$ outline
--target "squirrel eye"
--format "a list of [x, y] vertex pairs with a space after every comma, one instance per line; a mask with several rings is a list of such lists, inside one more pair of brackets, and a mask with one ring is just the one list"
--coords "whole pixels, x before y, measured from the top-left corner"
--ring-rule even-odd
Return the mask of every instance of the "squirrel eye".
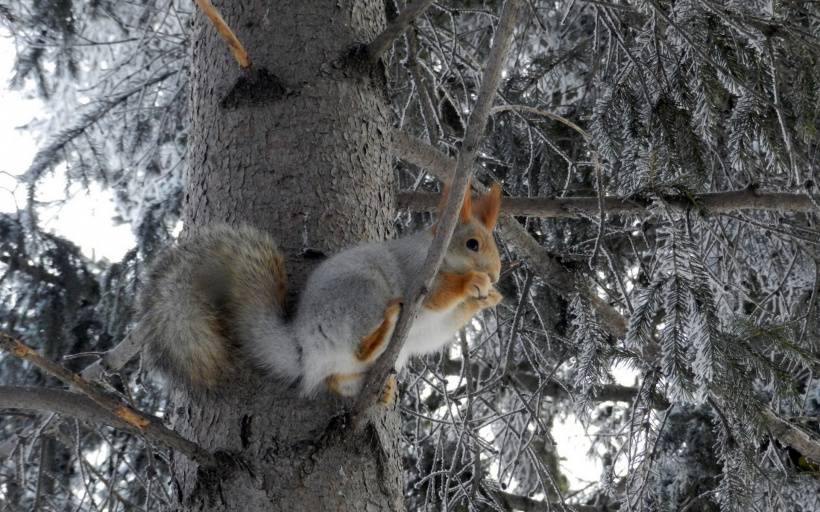
[[476, 252], [479, 250], [479, 241], [473, 238], [469, 238], [466, 243], [466, 247], [470, 250]]

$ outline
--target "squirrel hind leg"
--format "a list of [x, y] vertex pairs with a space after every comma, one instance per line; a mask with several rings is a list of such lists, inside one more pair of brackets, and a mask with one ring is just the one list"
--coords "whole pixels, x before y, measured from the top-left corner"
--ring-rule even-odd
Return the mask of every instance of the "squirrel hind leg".
[[338, 395], [345, 397], [352, 397], [358, 394], [362, 385], [364, 374], [362, 371], [357, 373], [343, 374], [332, 374], [326, 378], [326, 383], [330, 391]]
[[388, 343], [391, 338], [402, 307], [402, 300], [398, 297], [389, 302], [384, 312], [382, 321], [376, 329], [362, 339], [356, 351], [356, 358], [362, 362], [369, 363], [375, 360], [386, 348]]

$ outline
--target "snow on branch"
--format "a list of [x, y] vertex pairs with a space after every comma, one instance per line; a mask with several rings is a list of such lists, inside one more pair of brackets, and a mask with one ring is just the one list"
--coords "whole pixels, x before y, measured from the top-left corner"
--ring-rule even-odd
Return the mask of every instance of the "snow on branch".
[[779, 417], [771, 410], [767, 408], [763, 410], [763, 414], [766, 424], [773, 436], [782, 442], [792, 447], [814, 462], [820, 463], [820, 439], [815, 435], [794, 425], [791, 423]]
[[46, 170], [60, 160], [59, 153], [71, 142], [83, 134], [93, 125], [102, 119], [107, 113], [133, 96], [143, 92], [148, 88], [180, 72], [177, 68], [177, 70], [167, 70], [127, 91], [116, 95], [107, 100], [103, 100], [93, 105], [79, 117], [78, 121], [68, 128], [60, 132], [50, 140], [48, 144], [37, 152], [32, 162], [22, 179], [28, 185], [30, 198], [33, 200], [35, 185]]

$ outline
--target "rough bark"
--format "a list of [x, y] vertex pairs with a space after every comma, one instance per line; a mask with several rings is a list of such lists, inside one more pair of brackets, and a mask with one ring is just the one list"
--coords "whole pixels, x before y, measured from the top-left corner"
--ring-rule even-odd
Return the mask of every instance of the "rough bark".
[[[193, 31], [190, 163], [185, 202], [185, 230], [217, 221], [249, 223], [272, 232], [287, 257], [291, 289], [295, 296], [318, 257], [362, 241], [388, 238], [395, 207], [388, 143], [390, 120], [380, 63], [369, 67], [344, 56], [349, 48], [371, 41], [385, 26], [382, 0], [310, 0], [270, 3], [257, 0], [247, 2], [220, 2], [217, 7], [247, 49], [254, 64], [249, 74], [239, 70], [215, 30], [202, 15], [197, 15]], [[401, 464], [398, 449], [398, 420], [395, 410], [371, 409], [372, 423], [355, 433], [333, 420], [342, 410], [343, 403], [328, 397], [308, 401], [298, 398], [294, 389], [284, 389], [247, 365], [247, 369], [213, 395], [176, 389], [171, 411], [177, 432], [212, 450], [228, 452], [235, 462], [221, 472], [205, 472], [178, 457], [173, 471], [180, 509], [237, 511], [304, 510], [396, 510], [402, 508]]]

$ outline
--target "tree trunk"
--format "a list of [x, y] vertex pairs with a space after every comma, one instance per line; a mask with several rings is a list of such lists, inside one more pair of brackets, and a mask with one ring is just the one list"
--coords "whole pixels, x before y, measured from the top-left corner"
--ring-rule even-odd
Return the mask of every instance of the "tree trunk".
[[[189, 170], [185, 201], [185, 230], [214, 222], [249, 223], [272, 232], [288, 258], [291, 291], [295, 297], [319, 256], [365, 240], [380, 240], [390, 236], [395, 200], [388, 145], [390, 118], [381, 69], [365, 69], [342, 57], [353, 44], [370, 41], [384, 26], [383, 0], [305, 0], [273, 3], [253, 0], [245, 2], [222, 2], [217, 6], [248, 50], [254, 63], [250, 76], [239, 70], [227, 47], [204, 16], [197, 14], [192, 33], [193, 47]], [[170, 410], [177, 431], [208, 449], [227, 452], [242, 462], [221, 473], [204, 472], [180, 456], [175, 462], [174, 477], [181, 510], [239, 510], [243, 512], [281, 510], [402, 510], [401, 461], [398, 448], [399, 423], [396, 411], [375, 407], [371, 412], [372, 422], [356, 433], [340, 426], [337, 420], [345, 405], [332, 397], [304, 400], [246, 364], [242, 373], [214, 394], [190, 394], [183, 390], [175, 391]]]

